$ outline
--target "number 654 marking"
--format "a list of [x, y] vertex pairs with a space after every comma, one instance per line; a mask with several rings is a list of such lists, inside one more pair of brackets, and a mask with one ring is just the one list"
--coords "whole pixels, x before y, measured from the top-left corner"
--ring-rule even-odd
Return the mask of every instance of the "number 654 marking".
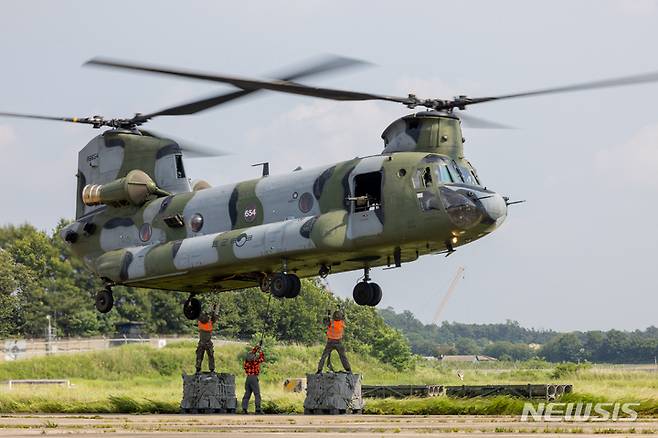
[[245, 208], [243, 215], [246, 222], [252, 222], [256, 219], [257, 213], [257, 208], [253, 206], [252, 206]]

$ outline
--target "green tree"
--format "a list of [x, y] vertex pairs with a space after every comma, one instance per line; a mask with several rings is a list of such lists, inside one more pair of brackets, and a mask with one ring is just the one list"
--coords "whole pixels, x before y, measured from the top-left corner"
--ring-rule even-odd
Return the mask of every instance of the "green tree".
[[27, 271], [16, 265], [10, 254], [0, 248], [0, 337], [6, 337], [17, 334], [21, 323], [19, 316], [19, 302], [18, 295], [20, 294], [21, 288], [32, 281]]

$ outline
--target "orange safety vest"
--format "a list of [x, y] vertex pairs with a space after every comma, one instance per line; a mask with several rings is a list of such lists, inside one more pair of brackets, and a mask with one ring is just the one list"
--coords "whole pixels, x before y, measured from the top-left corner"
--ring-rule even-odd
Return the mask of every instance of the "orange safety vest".
[[213, 328], [212, 321], [208, 321], [207, 323], [203, 323], [200, 321], [198, 321], [198, 326], [199, 330], [200, 330], [208, 332], [212, 332]]
[[328, 328], [326, 333], [329, 340], [341, 340], [343, 336], [345, 322], [342, 320], [332, 320]]

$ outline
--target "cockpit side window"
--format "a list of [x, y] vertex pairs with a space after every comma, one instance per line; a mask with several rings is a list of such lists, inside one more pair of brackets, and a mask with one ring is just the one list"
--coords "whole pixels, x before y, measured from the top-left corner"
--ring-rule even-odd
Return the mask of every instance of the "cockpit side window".
[[481, 186], [482, 185], [480, 181], [476, 171], [474, 167], [472, 166], [470, 162], [466, 161], [468, 165], [469, 171], [475, 181], [477, 185]]
[[422, 168], [418, 168], [413, 178], [412, 179], [413, 185], [415, 189], [423, 189], [421, 188], [432, 186], [433, 179], [432, 176], [432, 170], [429, 166]]
[[423, 181], [425, 186], [427, 187], [432, 185], [432, 173], [430, 167], [426, 167], [423, 172]]

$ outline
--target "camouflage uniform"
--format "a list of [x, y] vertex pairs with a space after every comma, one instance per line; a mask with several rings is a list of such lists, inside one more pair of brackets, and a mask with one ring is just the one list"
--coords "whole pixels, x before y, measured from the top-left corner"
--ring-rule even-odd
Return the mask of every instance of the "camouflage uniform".
[[[198, 323], [199, 329], [199, 340], [196, 351], [196, 373], [200, 372], [201, 370], [204, 353], [207, 353], [209, 369], [213, 373], [215, 369], [214, 350], [214, 346], [212, 342], [212, 333], [213, 325], [217, 319], [217, 313], [215, 311], [209, 319], [207, 315], [204, 315], [200, 318]], [[203, 322], [203, 320], [205, 316], [206, 322]]]
[[245, 392], [242, 401], [242, 406], [243, 414], [247, 412], [248, 405], [252, 392], [255, 399], [255, 407], [256, 413], [262, 413], [261, 404], [261, 397], [258, 376], [260, 372], [260, 364], [265, 361], [264, 355], [258, 346], [253, 348], [243, 365], [245, 372], [247, 375], [245, 382]]

